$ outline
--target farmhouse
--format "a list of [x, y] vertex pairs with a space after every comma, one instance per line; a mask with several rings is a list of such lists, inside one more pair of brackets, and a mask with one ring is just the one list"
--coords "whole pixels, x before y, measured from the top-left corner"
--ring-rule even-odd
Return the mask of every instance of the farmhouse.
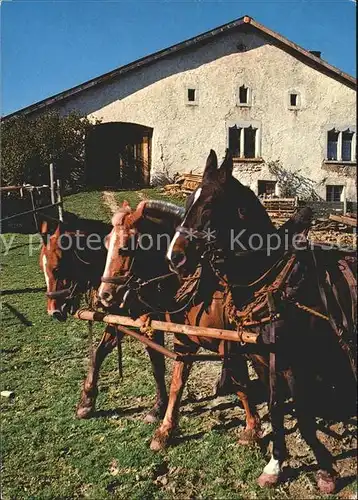
[[214, 149], [221, 158], [229, 147], [234, 155], [234, 175], [258, 194], [269, 193], [281, 194], [269, 163], [279, 161], [283, 168], [316, 182], [315, 188], [318, 195], [329, 201], [339, 201], [344, 195], [350, 200], [356, 200], [356, 152], [355, 79], [324, 61], [318, 51], [308, 51], [262, 25], [250, 17], [246, 16], [124, 66], [23, 109], [5, 118], [23, 114], [31, 116], [54, 108], [64, 114], [75, 109], [83, 115], [101, 120], [87, 139], [87, 166], [89, 182], [95, 185], [120, 185], [126, 174], [145, 185], [163, 172], [202, 172], [209, 149]]

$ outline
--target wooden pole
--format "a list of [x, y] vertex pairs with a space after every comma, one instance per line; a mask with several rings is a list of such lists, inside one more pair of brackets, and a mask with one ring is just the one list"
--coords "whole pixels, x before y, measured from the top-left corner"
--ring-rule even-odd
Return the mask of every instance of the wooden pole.
[[55, 191], [54, 172], [54, 166], [52, 162], [49, 167], [50, 183], [51, 202], [53, 204], [55, 204]]
[[[239, 332], [214, 328], [207, 328], [161, 321], [153, 320], [150, 325], [154, 330], [166, 331], [172, 333], [178, 333], [193, 336], [203, 337], [249, 343], [257, 343], [259, 334], [246, 331]], [[74, 317], [78, 319], [90, 321], [101, 321], [105, 323], [116, 325], [140, 328], [144, 326], [140, 319], [134, 320], [126, 316], [122, 316], [97, 312], [86, 310], [80, 310], [75, 313]]]
[[57, 195], [58, 211], [59, 219], [62, 223], [63, 221], [63, 202], [61, 188], [61, 183], [59, 179], [56, 179], [56, 189]]

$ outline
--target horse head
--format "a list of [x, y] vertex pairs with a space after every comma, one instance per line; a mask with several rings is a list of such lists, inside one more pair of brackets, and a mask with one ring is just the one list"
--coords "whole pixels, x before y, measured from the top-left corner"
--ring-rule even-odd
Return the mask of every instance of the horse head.
[[191, 196], [188, 201], [182, 223], [177, 229], [169, 247], [167, 254], [171, 269], [182, 275], [191, 274], [196, 268], [207, 249], [214, 247], [232, 251], [233, 241], [241, 233], [241, 247], [245, 247], [253, 234], [265, 235], [276, 230], [273, 225], [263, 206], [253, 192], [232, 176], [233, 166], [232, 156], [228, 150], [220, 168], [218, 164], [216, 153], [211, 150], [207, 160], [201, 184]]
[[169, 272], [165, 256], [169, 243], [183, 214], [184, 210], [174, 204], [162, 201], [144, 200], [138, 204], [135, 210], [131, 209], [128, 202], [124, 201], [122, 206], [112, 218], [113, 229], [106, 238], [105, 243], [108, 253], [101, 285], [98, 291], [99, 298], [105, 307], [109, 307], [115, 304], [124, 306], [130, 290], [135, 289], [139, 282]]
[[49, 230], [48, 224], [46, 221], [41, 224], [41, 236], [43, 241], [40, 253], [40, 266], [44, 274], [46, 284], [47, 310], [48, 314], [59, 321], [66, 321], [66, 299], [68, 298], [70, 282], [66, 277], [66, 271], [67, 263], [66, 254], [61, 245], [61, 235], [64, 231], [62, 223], [59, 223], [52, 233]]
[[78, 218], [72, 214], [66, 213], [66, 223], [60, 222], [51, 232], [47, 222], [43, 222], [41, 226], [41, 234], [43, 242], [40, 253], [40, 266], [43, 271], [46, 283], [47, 309], [49, 315], [61, 321], [66, 320], [67, 312], [75, 310], [79, 303], [80, 295], [98, 287], [105, 260], [105, 249], [102, 241], [109, 229], [108, 225], [100, 222]]

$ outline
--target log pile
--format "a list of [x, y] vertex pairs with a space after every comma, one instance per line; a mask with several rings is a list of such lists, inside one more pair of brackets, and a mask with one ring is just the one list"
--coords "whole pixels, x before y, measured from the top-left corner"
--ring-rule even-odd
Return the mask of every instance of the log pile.
[[164, 186], [163, 190], [166, 194], [171, 195], [178, 195], [182, 194], [184, 197], [189, 194], [193, 192], [200, 184], [202, 180], [202, 175], [189, 173], [186, 173], [179, 176], [175, 181], [175, 183]]

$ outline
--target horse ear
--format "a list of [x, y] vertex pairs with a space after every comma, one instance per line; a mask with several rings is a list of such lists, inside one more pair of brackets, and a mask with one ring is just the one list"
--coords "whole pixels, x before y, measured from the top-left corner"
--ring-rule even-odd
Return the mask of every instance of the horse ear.
[[46, 235], [48, 232], [48, 223], [47, 221], [43, 221], [41, 225], [40, 233]]
[[203, 178], [211, 176], [217, 172], [218, 163], [217, 158], [215, 151], [211, 149], [209, 155], [207, 159], [205, 168], [203, 176]]
[[60, 222], [57, 226], [55, 231], [53, 235], [55, 238], [59, 238], [61, 234], [61, 224]]
[[219, 176], [220, 182], [224, 183], [225, 182], [232, 176], [233, 166], [233, 160], [231, 152], [227, 148], [225, 157], [221, 166], [219, 170]]

